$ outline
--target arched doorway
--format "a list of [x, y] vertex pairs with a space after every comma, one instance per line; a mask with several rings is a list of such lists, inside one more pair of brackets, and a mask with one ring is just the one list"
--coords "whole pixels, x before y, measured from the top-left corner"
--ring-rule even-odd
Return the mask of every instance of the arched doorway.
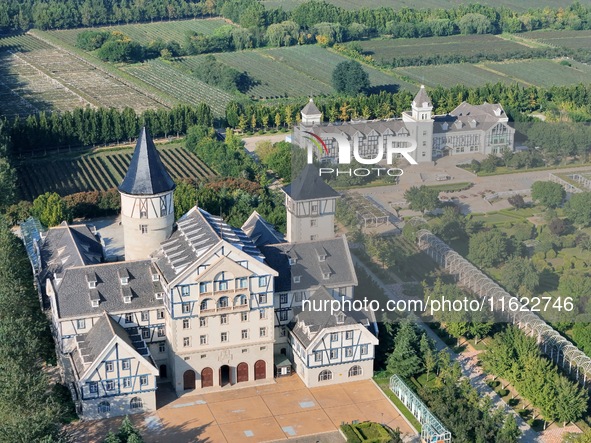
[[165, 365], [160, 365], [159, 370], [159, 376], [162, 380], [163, 379], [167, 378], [167, 366]]
[[286, 355], [287, 354], [286, 349], [287, 348], [281, 348], [280, 350], [280, 354], [282, 355]]
[[266, 364], [264, 360], [258, 360], [255, 364], [255, 380], [264, 379], [266, 378]]
[[237, 383], [244, 382], [248, 381], [249, 377], [248, 376], [248, 364], [244, 362], [241, 363], [237, 365]]
[[201, 372], [201, 386], [202, 388], [209, 387], [213, 386], [213, 372], [212, 368], [206, 367]]
[[190, 390], [195, 389], [195, 380], [196, 378], [195, 371], [191, 370], [188, 370], [184, 372], [183, 376], [183, 380], [184, 390]]
[[228, 365], [224, 365], [220, 367], [219, 372], [220, 386], [224, 386], [230, 383], [230, 368]]

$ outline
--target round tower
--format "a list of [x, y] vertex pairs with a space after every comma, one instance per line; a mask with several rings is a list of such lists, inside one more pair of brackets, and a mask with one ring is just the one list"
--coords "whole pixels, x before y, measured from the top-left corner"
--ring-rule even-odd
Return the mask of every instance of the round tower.
[[174, 223], [174, 210], [173, 195], [175, 184], [164, 166], [148, 131], [144, 126], [141, 131], [126, 175], [118, 189], [121, 196], [121, 216], [124, 233], [125, 259], [129, 260], [146, 259], [171, 235]]

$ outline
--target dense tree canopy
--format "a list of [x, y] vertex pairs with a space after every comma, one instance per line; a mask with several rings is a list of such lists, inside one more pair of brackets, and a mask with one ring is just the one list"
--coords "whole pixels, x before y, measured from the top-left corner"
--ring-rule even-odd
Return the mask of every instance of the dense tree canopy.
[[489, 267], [496, 266], [507, 259], [511, 250], [511, 245], [509, 240], [504, 233], [496, 229], [480, 232], [470, 237], [469, 244], [469, 251], [468, 258], [475, 264], [480, 267]]
[[405, 191], [404, 196], [405, 199], [408, 203], [410, 208], [417, 211], [424, 212], [435, 210], [439, 205], [439, 192], [435, 189], [423, 185], [419, 187], [414, 186]]
[[369, 75], [363, 68], [359, 62], [352, 60], [350, 61], [344, 61], [338, 64], [334, 69], [332, 77], [333, 86], [337, 92], [349, 95], [355, 95], [366, 91], [370, 88]]
[[574, 223], [581, 226], [591, 226], [591, 192], [584, 192], [582, 193], [573, 194], [565, 206], [565, 211], [568, 218]]
[[532, 184], [531, 191], [532, 199], [549, 208], [555, 208], [561, 205], [567, 194], [561, 184], [547, 181], [537, 181]]

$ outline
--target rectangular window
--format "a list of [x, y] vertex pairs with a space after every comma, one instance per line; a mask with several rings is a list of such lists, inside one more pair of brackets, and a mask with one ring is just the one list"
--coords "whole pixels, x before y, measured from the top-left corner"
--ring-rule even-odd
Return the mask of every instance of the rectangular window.
[[227, 342], [228, 340], [228, 333], [226, 332], [222, 332], [220, 338], [222, 343], [223, 342]]
[[367, 355], [368, 353], [368, 345], [366, 344], [362, 345], [361, 346], [360, 351], [361, 355]]
[[317, 235], [311, 235], [310, 237], [310, 241], [316, 241], [317, 239]]
[[248, 321], [248, 312], [242, 312], [241, 315], [241, 321], [243, 322]]
[[295, 302], [301, 302], [303, 297], [303, 293], [299, 292], [295, 292], [294, 294], [294, 298]]
[[353, 331], [346, 331], [345, 336], [346, 339], [348, 340], [352, 340], [353, 338]]
[[280, 297], [280, 303], [282, 304], [286, 304], [288, 301], [288, 295], [286, 294], [281, 294]]
[[139, 225], [139, 229], [142, 235], [143, 234], [147, 234], [148, 232], [148, 225], [141, 224], [143, 225]]
[[221, 315], [220, 316], [220, 324], [227, 324], [228, 322], [228, 316], [227, 314], [223, 314]]
[[142, 311], [141, 314], [141, 320], [144, 321], [149, 321], [149, 311]]
[[133, 314], [130, 313], [126, 313], [125, 316], [125, 322], [128, 323], [132, 323], [133, 321]]
[[242, 339], [248, 339], [248, 330], [243, 330], [242, 329], [241, 334]]
[[157, 319], [164, 319], [164, 309], [158, 309], [157, 312]]
[[115, 389], [115, 382], [113, 381], [107, 381], [106, 384], [106, 389], [107, 391], [111, 391]]
[[184, 296], [189, 296], [190, 294], [190, 287], [187, 285], [185, 285], [181, 287], [181, 295]]
[[106, 361], [105, 366], [107, 372], [111, 372], [115, 369], [114, 368], [113, 362], [107, 362]]
[[315, 362], [322, 362], [323, 358], [322, 357], [322, 352], [320, 351], [316, 351], [315, 350], [314, 355]]
[[183, 319], [183, 329], [190, 329], [190, 319]]
[[285, 337], [287, 334], [286, 328], [285, 327], [281, 327], [280, 330], [280, 335], [281, 337]]
[[288, 312], [286, 311], [280, 311], [279, 315], [280, 319], [280, 321], [287, 321], [288, 317]]
[[96, 382], [90, 382], [89, 385], [89, 392], [92, 393], [98, 393], [98, 383]]
[[317, 220], [315, 219], [311, 219], [310, 222], [310, 226], [312, 227], [316, 227], [317, 225]]
[[220, 291], [224, 291], [228, 290], [228, 282], [226, 281], [222, 281], [218, 282], [218, 290]]
[[204, 293], [207, 292], [207, 282], [200, 282], [199, 287], [199, 291], [200, 293]]
[[339, 354], [339, 353], [338, 349], [334, 349], [330, 351], [330, 359], [337, 359]]
[[151, 334], [150, 329], [147, 328], [143, 328], [142, 331], [142, 338], [145, 339], [149, 339], [151, 338]]
[[202, 345], [206, 345], [207, 343], [207, 336], [205, 335], [201, 335], [200, 338], [200, 344]]
[[191, 311], [191, 307], [190, 303], [182, 303], [182, 313], [190, 313]]
[[165, 344], [166, 343], [159, 343], [159, 353], [164, 353], [166, 349]]
[[183, 347], [189, 347], [190, 345], [190, 337], [184, 337], [183, 340]]
[[259, 282], [259, 287], [266, 287], [267, 283], [267, 277], [265, 276], [261, 276], [258, 278]]
[[266, 310], [262, 309], [259, 312], [259, 318], [262, 319], [266, 319], [267, 315], [266, 317]]
[[267, 302], [267, 295], [265, 294], [259, 294], [259, 304], [266, 304]]
[[124, 360], [122, 360], [122, 369], [125, 370], [129, 370], [131, 365], [130, 364], [130, 360], [128, 359]]
[[348, 357], [352, 357], [353, 355], [353, 348], [346, 348], [345, 351], [345, 356]]
[[207, 325], [207, 318], [205, 317], [201, 317], [199, 320], [200, 323], [200, 327], [206, 327]]
[[267, 335], [267, 328], [265, 327], [261, 327], [260, 330], [260, 337], [266, 337]]
[[148, 385], [148, 376], [142, 375], [144, 376], [140, 376], [140, 384], [141, 386], [145, 386]]
[[318, 213], [318, 205], [317, 203], [313, 203], [311, 206], [311, 212], [314, 213]]
[[247, 278], [238, 278], [237, 281], [237, 287], [240, 289], [247, 288]]
[[338, 333], [331, 333], [330, 337], [330, 341], [333, 342], [339, 341], [338, 340]]
[[128, 377], [124, 378], [123, 379], [123, 387], [126, 388], [130, 388], [131, 386], [131, 379]]
[[165, 329], [163, 326], [159, 326], [157, 332], [158, 337], [164, 337], [165, 335]]

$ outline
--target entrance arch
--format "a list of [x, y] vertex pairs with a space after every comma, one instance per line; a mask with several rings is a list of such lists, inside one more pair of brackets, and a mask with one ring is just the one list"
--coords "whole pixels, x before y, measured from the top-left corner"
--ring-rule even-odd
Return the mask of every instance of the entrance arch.
[[162, 379], [166, 379], [167, 377], [167, 366], [163, 364], [164, 365], [160, 365], [159, 370], [159, 377]]
[[220, 386], [224, 386], [228, 384], [230, 384], [230, 367], [227, 365], [222, 365], [219, 370], [219, 374]]
[[255, 364], [255, 380], [264, 379], [266, 378], [266, 362], [263, 360], [258, 360]]
[[237, 365], [237, 383], [244, 382], [248, 381], [249, 377], [248, 372], [248, 364], [244, 362], [241, 363]]
[[210, 387], [214, 386], [213, 385], [213, 372], [212, 368], [208, 367], [205, 367], [201, 372], [201, 388]]
[[188, 370], [184, 372], [183, 376], [183, 380], [184, 390], [190, 390], [195, 389], [195, 382], [196, 376], [195, 371], [191, 370]]

